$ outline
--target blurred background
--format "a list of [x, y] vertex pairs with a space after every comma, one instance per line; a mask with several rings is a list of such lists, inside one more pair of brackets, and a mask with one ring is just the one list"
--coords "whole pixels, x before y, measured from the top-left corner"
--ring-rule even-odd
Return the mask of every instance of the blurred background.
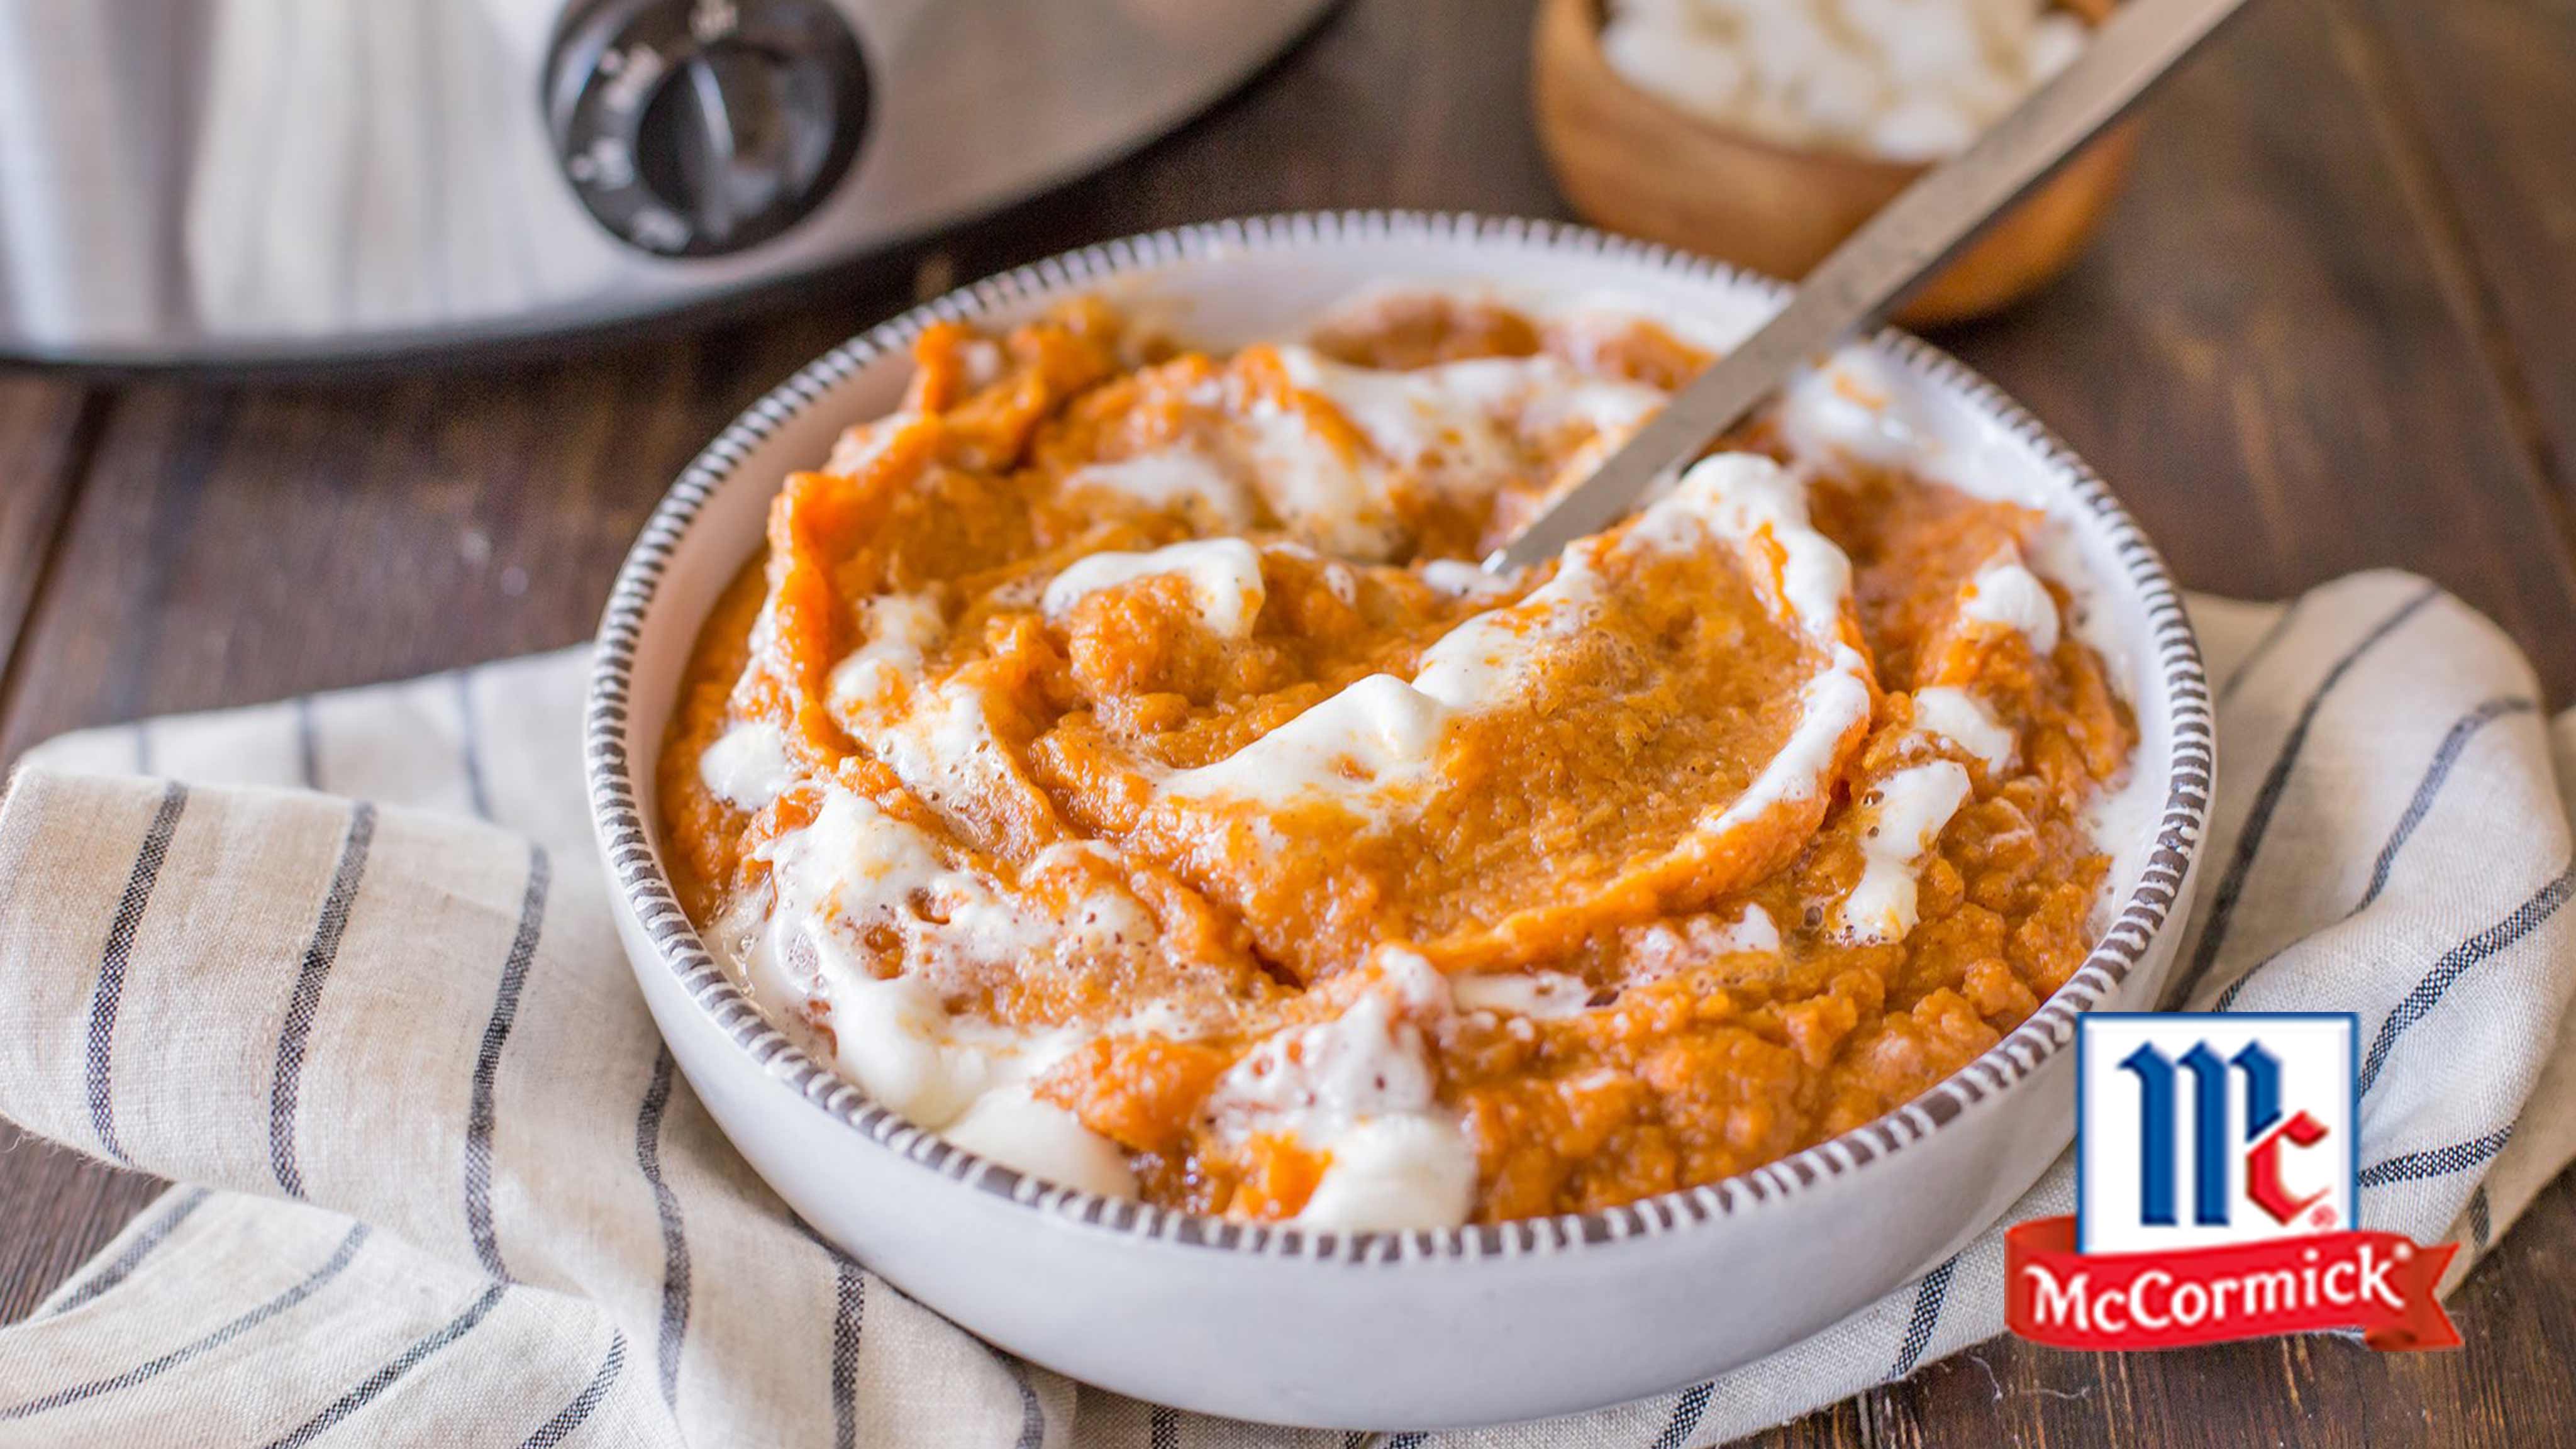
[[1322, 0], [431, 0], [122, 0], [96, 6], [4, 0], [0, 14], [0, 348], [33, 360], [149, 366], [433, 357], [482, 342], [544, 337], [742, 297], [1029, 196], [1149, 142], [1268, 62], [1323, 11]]
[[[1331, 9], [1326, 0], [465, 0], [126, 0], [96, 5], [0, 0], [0, 352], [29, 361], [140, 368], [441, 359], [486, 343], [536, 340], [754, 298], [1075, 180], [1156, 140], [1277, 59]], [[1448, 163], [1490, 167], [1506, 131], [1535, 132], [1571, 202], [1590, 219], [1794, 277], [1929, 162], [1956, 151], [2078, 52], [2106, 0], [1549, 0], [1531, 40], [1534, 124], [1517, 124], [1519, 9], [1491, 6], [1474, 18], [1497, 29], [1442, 47], [1489, 74], [1385, 73], [1376, 102], [1437, 113], [1471, 102], [1474, 132], [1439, 136]], [[2123, 169], [2127, 139], [2073, 172], [1984, 259], [1917, 314], [1934, 321], [1993, 309], [2059, 270], [2096, 223]], [[1311, 94], [1306, 137], [1262, 138], [1283, 154], [1367, 127], [1344, 99]], [[1245, 204], [1279, 205], [1260, 189], [1284, 155], [1240, 152]]]

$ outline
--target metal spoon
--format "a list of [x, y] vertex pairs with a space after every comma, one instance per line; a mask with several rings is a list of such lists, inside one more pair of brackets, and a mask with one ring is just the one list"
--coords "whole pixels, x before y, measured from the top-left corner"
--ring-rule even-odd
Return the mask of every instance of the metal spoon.
[[2076, 60], [1956, 157], [1930, 170], [1868, 221], [1808, 275], [1787, 305], [1752, 336], [1691, 382], [1585, 481], [1564, 493], [1483, 563], [1488, 572], [1516, 570], [1554, 556], [1568, 544], [1610, 525], [1630, 511], [1654, 484], [1676, 472], [1803, 367], [1905, 296], [1995, 217], [2128, 108], [2240, 7], [2246, 0], [2127, 0], [2093, 36]]

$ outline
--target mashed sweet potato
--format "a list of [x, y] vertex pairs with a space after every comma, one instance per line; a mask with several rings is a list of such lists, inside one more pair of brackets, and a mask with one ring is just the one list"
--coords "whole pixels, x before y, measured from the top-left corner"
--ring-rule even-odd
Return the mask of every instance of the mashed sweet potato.
[[1080, 303], [998, 338], [943, 323], [922, 335], [904, 407], [849, 432], [824, 468], [785, 480], [764, 551], [707, 623], [659, 767], [663, 844], [689, 912], [762, 1006], [885, 1104], [971, 1148], [1054, 1181], [1212, 1213], [1350, 1228], [1432, 1226], [1598, 1208], [1736, 1173], [1868, 1120], [1920, 1093], [2024, 1020], [2085, 958], [2108, 865], [2086, 811], [2126, 774], [2135, 730], [2098, 657], [2061, 623], [2069, 596], [2030, 570], [2039, 516], [1849, 457], [1802, 457], [1758, 427], [1627, 522], [1514, 579], [1468, 565], [1613, 447], [1707, 358], [1649, 321], [1597, 309], [1540, 316], [1457, 296], [1389, 295], [1343, 310], [1305, 341], [1208, 357], [1137, 336], [1104, 304]]

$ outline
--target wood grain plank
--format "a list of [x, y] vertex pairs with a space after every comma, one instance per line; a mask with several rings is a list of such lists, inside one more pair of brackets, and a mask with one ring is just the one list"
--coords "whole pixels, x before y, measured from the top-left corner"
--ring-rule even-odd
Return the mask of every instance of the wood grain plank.
[[1534, 0], [1352, 0], [1339, 8], [1302, 47], [1191, 127], [1140, 152], [1109, 172], [1044, 196], [944, 241], [960, 278], [968, 279], [1100, 240], [1189, 222], [1290, 210], [1383, 206], [1565, 218], [1527, 118], [1529, 25]]
[[16, 1323], [103, 1246], [166, 1186], [159, 1179], [113, 1168], [64, 1148], [29, 1136], [0, 1121], [0, 1242], [0, 1324]]
[[[108, 404], [104, 394], [69, 382], [24, 373], [0, 378], [0, 701], [6, 700], [22, 628], [52, 562], [85, 458]], [[99, 1171], [77, 1154], [29, 1138], [0, 1122], [0, 1322], [13, 1322], [109, 1238], [157, 1187], [148, 1179]]]
[[910, 298], [902, 287], [681, 340], [639, 344], [570, 361], [353, 387], [210, 389], [160, 383], [127, 389], [102, 437], [49, 590], [31, 618], [0, 757], [67, 727], [389, 678], [576, 641], [589, 633], [613, 572], [644, 517], [680, 467], [731, 415], [793, 367]]
[[2185, 585], [2251, 597], [2280, 596], [2352, 570], [2391, 565], [2424, 572], [2496, 619], [2531, 653], [2551, 700], [2576, 696], [2576, 640], [2564, 627], [2576, 590], [2554, 509], [2472, 325], [2454, 310], [2441, 242], [2426, 237], [2402, 194], [2406, 162], [2390, 153], [2362, 78], [2337, 63], [2333, 0], [2291, 0], [2254, 8], [2151, 109], [2134, 188], [2094, 251], [2036, 304], [1940, 339], [2016, 394], [2095, 464], [2159, 542]]
[[0, 376], [0, 681], [6, 680], [20, 632], [38, 589], [76, 483], [79, 463], [105, 404], [103, 397], [75, 384], [33, 375]]
[[2576, 320], [2576, 122], [2576, 0], [2454, 0], [2432, 7], [2400, 0], [2339, 0], [2359, 18], [2353, 33], [2369, 50], [2366, 61], [2391, 73], [2387, 96], [2396, 123], [2416, 135], [2438, 169], [2432, 201], [2456, 221], [2473, 273], [2468, 301], [2490, 333], [2504, 384], [2516, 405], [2526, 411], [2531, 444], [2565, 501], [2576, 505]]

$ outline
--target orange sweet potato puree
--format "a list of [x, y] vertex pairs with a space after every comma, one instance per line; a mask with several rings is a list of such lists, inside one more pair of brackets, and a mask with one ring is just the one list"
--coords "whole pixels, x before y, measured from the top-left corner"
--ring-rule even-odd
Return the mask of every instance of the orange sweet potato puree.
[[1731, 1175], [1858, 1125], [1919, 1093], [2012, 1030], [2084, 960], [2108, 868], [2085, 811], [2125, 777], [2136, 733], [2097, 656], [2057, 621], [2069, 597], [2023, 568], [2039, 516], [1849, 458], [1793, 458], [1776, 430], [1757, 427], [1650, 513], [1514, 580], [1486, 581], [1465, 566], [1598, 458], [1707, 358], [1650, 322], [1611, 314], [1540, 317], [1457, 297], [1391, 296], [1338, 313], [1307, 341], [1214, 357], [1170, 348], [1088, 301], [996, 338], [944, 323], [922, 335], [903, 408], [849, 432], [825, 468], [787, 478], [770, 513], [766, 549], [706, 623], [658, 769], [665, 848], [686, 907], [764, 1007], [898, 1111], [1047, 1177], [1232, 1217], [1414, 1227], [1599, 1208]]

